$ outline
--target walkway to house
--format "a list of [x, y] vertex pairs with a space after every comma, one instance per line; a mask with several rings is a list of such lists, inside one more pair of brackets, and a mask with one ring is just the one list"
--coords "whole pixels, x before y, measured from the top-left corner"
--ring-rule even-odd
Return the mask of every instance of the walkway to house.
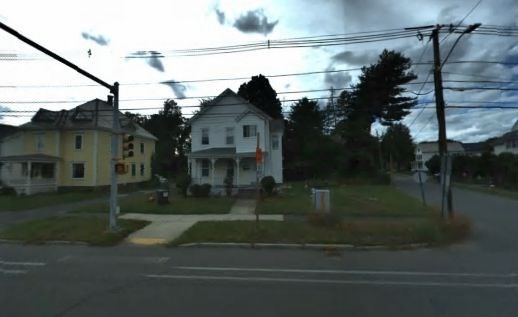
[[[143, 214], [129, 213], [123, 215], [119, 218], [126, 219], [146, 220], [152, 223], [127, 237], [126, 242], [138, 245], [154, 245], [165, 244], [179, 237], [184, 232], [199, 221], [227, 221], [246, 220], [250, 221], [255, 220], [255, 213], [256, 201], [252, 199], [238, 199], [233, 206], [228, 214], [210, 214], [188, 215], [169, 215]], [[261, 215], [259, 219], [263, 220], [284, 221], [284, 215]]]
[[[149, 225], [127, 237], [125, 242], [138, 245], [154, 245], [165, 244], [175, 239], [199, 221], [229, 221], [244, 220], [251, 221], [255, 220], [255, 215], [251, 214], [216, 214], [194, 215], [167, 215], [145, 214], [137, 214], [129, 213], [121, 216], [122, 219], [133, 219], [151, 221]], [[284, 215], [261, 215], [259, 219], [263, 220], [284, 221]]]

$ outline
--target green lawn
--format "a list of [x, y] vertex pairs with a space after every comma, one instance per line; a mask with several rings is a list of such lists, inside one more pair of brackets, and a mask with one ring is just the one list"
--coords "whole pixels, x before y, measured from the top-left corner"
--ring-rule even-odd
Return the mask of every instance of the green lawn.
[[61, 204], [70, 203], [102, 197], [107, 195], [94, 192], [86, 191], [76, 191], [78, 192], [54, 193], [44, 193], [26, 196], [4, 195], [0, 197], [0, 211], [16, 211], [25, 210]]
[[[390, 186], [378, 185], [343, 185], [329, 187], [331, 198], [331, 211], [337, 215], [346, 216], [389, 217], [411, 216], [420, 217], [428, 215], [433, 209], [424, 207], [420, 201], [403, 193], [395, 188]], [[287, 214], [306, 214], [312, 212], [312, 204], [310, 196], [310, 189], [305, 189], [302, 183], [292, 183], [290, 189], [285, 189], [277, 196], [266, 198], [258, 204], [259, 213], [266, 214], [278, 213]]]
[[[464, 238], [468, 231], [463, 227], [461, 232], [458, 226], [452, 229], [443, 225], [433, 216], [409, 221], [399, 221], [395, 222], [380, 220], [356, 220], [342, 222], [332, 227], [320, 227], [304, 222], [291, 222], [261, 221], [259, 229], [256, 229], [255, 222], [249, 221], [203, 222], [199, 222], [171, 243], [172, 246], [196, 242], [230, 242], [253, 243], [295, 243], [299, 244], [314, 243], [349, 244], [358, 246], [381, 245], [395, 246], [416, 243], [439, 244]], [[451, 234], [451, 230], [456, 230], [457, 234]]]
[[[164, 205], [160, 205], [155, 201], [150, 201], [149, 198], [154, 197], [154, 193], [147, 193], [137, 192], [121, 198], [119, 198], [119, 202], [121, 213], [141, 213], [164, 214], [217, 214], [228, 213], [235, 200], [224, 197], [219, 197], [199, 198], [189, 197], [185, 198], [173, 193], [169, 198], [169, 204]], [[108, 202], [76, 208], [72, 212], [103, 213], [107, 213], [109, 209]]]
[[121, 229], [118, 233], [112, 233], [107, 231], [108, 223], [107, 217], [98, 217], [90, 216], [86, 217], [78, 216], [66, 216], [64, 217], [53, 217], [44, 219], [25, 222], [12, 226], [0, 233], [0, 239], [16, 240], [23, 241], [27, 243], [41, 243], [47, 241], [57, 240], [62, 241], [78, 241], [85, 242], [91, 245], [105, 246], [109, 246], [117, 244], [123, 240], [129, 234], [147, 225], [147, 221], [127, 220], [119, 219], [118, 223]]

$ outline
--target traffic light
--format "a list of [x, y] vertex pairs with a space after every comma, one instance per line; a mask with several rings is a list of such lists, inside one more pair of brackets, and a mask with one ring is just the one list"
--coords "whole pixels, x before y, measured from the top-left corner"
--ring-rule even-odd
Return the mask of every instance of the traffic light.
[[123, 159], [130, 157], [133, 157], [134, 155], [133, 148], [134, 150], [134, 145], [133, 140], [134, 142], [134, 136], [129, 134], [124, 134], [123, 137], [123, 144], [122, 148], [123, 152], [123, 156], [122, 154]]

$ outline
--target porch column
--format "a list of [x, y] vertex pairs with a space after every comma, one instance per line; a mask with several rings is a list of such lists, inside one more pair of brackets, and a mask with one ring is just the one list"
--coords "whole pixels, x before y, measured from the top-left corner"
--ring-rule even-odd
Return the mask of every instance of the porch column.
[[29, 161], [27, 163], [27, 177], [26, 190], [26, 194], [29, 195], [31, 194], [31, 181], [32, 167], [32, 163], [33, 162]]
[[240, 169], [240, 158], [236, 158], [236, 186], [238, 186], [240, 182], [239, 183], [240, 177], [239, 178]]
[[211, 159], [211, 170], [212, 184], [211, 184], [213, 188], [215, 185], [215, 163], [216, 159], [212, 158]]
[[188, 163], [188, 173], [190, 177], [191, 175], [191, 179], [193, 177], [192, 173], [192, 169], [193, 159], [189, 158]]

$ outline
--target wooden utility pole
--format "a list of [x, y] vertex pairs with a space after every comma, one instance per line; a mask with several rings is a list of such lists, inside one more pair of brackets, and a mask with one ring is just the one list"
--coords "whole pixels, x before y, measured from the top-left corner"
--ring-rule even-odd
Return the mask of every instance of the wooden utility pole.
[[[433, 29], [431, 34], [433, 46], [434, 64], [433, 72], [434, 76], [435, 97], [436, 107], [436, 113], [438, 124], [438, 142], [439, 152], [441, 159], [441, 170], [440, 172], [442, 200], [441, 209], [441, 214], [444, 219], [445, 217], [445, 209], [446, 196], [448, 196], [448, 201], [451, 201], [451, 190], [447, 191], [446, 187], [446, 164], [444, 164], [447, 157], [447, 140], [446, 133], [445, 110], [442, 81], [441, 63], [439, 41], [439, 31], [441, 26], [437, 25], [435, 29]], [[453, 211], [448, 203], [448, 213], [451, 217]]]

